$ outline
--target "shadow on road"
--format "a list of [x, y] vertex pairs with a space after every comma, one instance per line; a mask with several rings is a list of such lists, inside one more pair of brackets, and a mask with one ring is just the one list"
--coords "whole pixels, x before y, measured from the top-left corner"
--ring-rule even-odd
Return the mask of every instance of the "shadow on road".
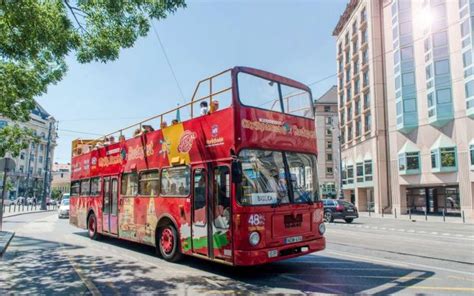
[[[272, 293], [274, 288], [297, 290], [302, 292], [317, 293], [359, 293], [369, 291], [373, 293], [389, 294], [400, 292], [433, 276], [433, 272], [409, 268], [402, 268], [352, 260], [348, 260], [320, 255], [310, 255], [256, 267], [232, 267], [186, 256], [179, 264], [210, 273], [210, 275], [189, 276], [179, 276], [168, 278], [164, 282], [155, 281], [161, 292], [170, 292], [180, 285], [192, 291], [215, 291], [220, 294], [233, 292], [246, 294], [251, 293]], [[119, 281], [113, 284], [122, 292], [144, 292], [148, 291], [130, 290], [130, 285], [138, 287], [142, 284], [150, 285], [149, 280], [142, 277], [148, 272], [158, 271], [158, 268], [145, 268], [134, 262], [122, 262], [116, 265], [108, 260], [104, 269], [99, 260], [96, 264], [97, 278], [118, 277], [119, 274], [123, 275], [123, 269], [131, 270], [125, 274], [130, 277], [130, 282]], [[150, 257], [150, 262], [155, 262], [158, 267], [161, 262], [166, 269], [165, 263], [156, 257], [154, 248], [136, 243], [110, 238], [103, 238], [100, 243], [102, 243], [136, 252]], [[79, 258], [82, 264], [94, 264], [86, 258]], [[86, 232], [79, 232], [75, 235], [88, 236]]]

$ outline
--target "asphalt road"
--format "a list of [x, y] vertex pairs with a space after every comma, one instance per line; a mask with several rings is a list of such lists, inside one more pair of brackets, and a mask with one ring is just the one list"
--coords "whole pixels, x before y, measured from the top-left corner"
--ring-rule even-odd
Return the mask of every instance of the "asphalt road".
[[85, 231], [70, 226], [67, 220], [58, 220], [56, 214], [51, 212], [9, 217], [4, 222], [4, 229], [16, 231], [16, 235], [0, 263], [0, 294], [16, 293], [41, 294], [76, 294], [111, 295], [145, 293], [191, 295], [196, 294], [219, 295], [223, 294], [320, 293], [351, 294], [355, 293], [382, 294], [474, 294], [474, 225], [397, 221], [389, 219], [362, 218], [349, 225], [342, 223], [332, 223], [327, 226], [327, 249], [322, 252], [263, 266], [247, 268], [233, 268], [193, 258], [186, 258], [178, 264], [168, 263], [155, 256], [153, 248], [110, 238], [94, 241], [89, 240]]

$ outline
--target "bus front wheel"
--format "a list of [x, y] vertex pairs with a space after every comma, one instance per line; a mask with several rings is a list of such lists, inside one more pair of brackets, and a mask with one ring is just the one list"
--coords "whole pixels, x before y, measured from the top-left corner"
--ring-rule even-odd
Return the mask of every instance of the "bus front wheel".
[[90, 239], [94, 240], [98, 240], [99, 238], [99, 234], [97, 231], [97, 219], [94, 213], [91, 213], [89, 216], [87, 224], [88, 230], [88, 234]]
[[160, 255], [166, 260], [171, 262], [175, 262], [181, 259], [182, 255], [179, 249], [179, 242], [178, 233], [175, 227], [171, 224], [167, 224], [159, 228], [159, 233], [158, 237], [157, 246], [159, 250]]

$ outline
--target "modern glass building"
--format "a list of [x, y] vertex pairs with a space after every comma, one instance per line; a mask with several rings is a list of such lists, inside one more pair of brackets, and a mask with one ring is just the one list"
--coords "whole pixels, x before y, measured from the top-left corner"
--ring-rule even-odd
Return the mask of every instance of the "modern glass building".
[[[378, 162], [373, 171], [374, 201], [381, 200], [386, 210], [405, 214], [408, 210], [438, 214], [459, 215], [463, 212], [471, 220], [474, 216], [474, 98], [473, 47], [474, 0], [380, 0], [372, 1], [350, 1], [334, 32], [338, 42], [337, 53], [338, 70], [345, 61], [346, 55], [339, 52], [345, 48], [346, 34], [352, 30], [362, 11], [366, 11], [369, 37], [368, 43], [369, 77], [376, 81], [369, 83], [372, 95], [374, 121], [372, 129], [376, 131], [372, 138], [375, 143], [370, 153], [378, 155], [373, 160], [388, 160], [385, 175]], [[346, 183], [354, 188], [354, 201], [364, 210], [365, 198], [359, 191], [358, 180], [364, 180], [358, 173], [366, 175], [360, 163], [363, 159], [357, 147], [368, 139], [362, 138], [354, 150], [351, 144], [344, 147], [343, 154], [352, 156], [351, 162], [346, 165]], [[347, 112], [357, 113], [347, 107], [357, 108], [352, 94], [349, 105], [346, 97], [340, 99], [340, 116], [347, 118]], [[347, 91], [347, 73], [343, 73], [344, 79], [339, 79], [338, 87]], [[386, 177], [386, 190], [375, 190], [381, 183]], [[377, 193], [387, 195], [387, 202], [383, 203], [384, 197], [378, 197]], [[350, 130], [341, 123], [341, 127], [346, 133]], [[351, 127], [357, 130], [357, 122]]]

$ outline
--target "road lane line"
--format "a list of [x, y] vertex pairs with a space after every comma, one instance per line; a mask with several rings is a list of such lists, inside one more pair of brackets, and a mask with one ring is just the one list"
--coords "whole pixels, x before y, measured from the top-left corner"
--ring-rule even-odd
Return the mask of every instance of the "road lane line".
[[69, 255], [65, 254], [68, 260], [76, 273], [80, 278], [83, 283], [91, 293], [95, 296], [102, 295], [94, 283], [85, 276], [82, 270], [73, 260]]
[[[284, 275], [280, 275], [280, 277], [293, 281], [318, 288], [329, 293], [340, 295], [347, 294], [342, 291], [332, 288], [326, 287], [326, 285], [324, 284], [319, 284], [311, 282], [294, 277], [295, 276], [286, 275], [282, 274]], [[324, 287], [321, 286], [324, 285]]]
[[418, 268], [422, 268], [435, 269], [447, 272], [457, 273], [466, 275], [470, 276], [474, 276], [474, 273], [461, 271], [445, 268], [427, 265], [414, 263], [409, 263], [401, 264], [397, 262], [385, 259], [378, 259], [371, 257], [356, 255], [349, 255], [345, 253], [336, 251], [327, 250], [324, 252], [329, 253], [331, 253], [335, 255], [361, 260], [365, 260], [374, 262], [381, 263], [398, 266], [405, 268], [407, 268], [407, 266], [413, 266]]

